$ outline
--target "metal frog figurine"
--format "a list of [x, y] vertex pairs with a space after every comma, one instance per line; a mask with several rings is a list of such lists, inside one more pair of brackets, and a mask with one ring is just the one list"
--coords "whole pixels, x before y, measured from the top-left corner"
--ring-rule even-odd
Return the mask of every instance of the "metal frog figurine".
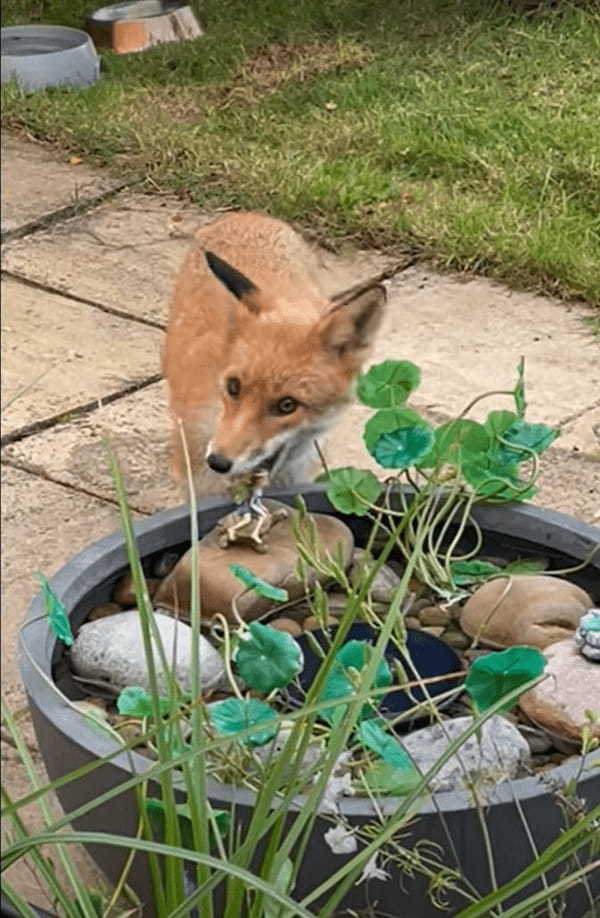
[[257, 552], [266, 553], [268, 548], [264, 538], [274, 525], [287, 517], [288, 513], [283, 508], [270, 511], [263, 503], [262, 496], [269, 479], [269, 471], [260, 469], [238, 480], [232, 490], [232, 499], [240, 504], [238, 508], [221, 519], [216, 526], [219, 546], [224, 549], [235, 543], [248, 544]]

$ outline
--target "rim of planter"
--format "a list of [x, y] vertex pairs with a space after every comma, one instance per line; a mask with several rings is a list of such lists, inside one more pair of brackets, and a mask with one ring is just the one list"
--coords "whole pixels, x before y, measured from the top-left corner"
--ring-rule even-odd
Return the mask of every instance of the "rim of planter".
[[188, 0], [129, 0], [129, 2], [117, 3], [101, 7], [92, 13], [88, 20], [94, 23], [105, 24], [119, 22], [136, 21], [170, 15], [188, 5]]
[[[57, 656], [59, 641], [46, 625], [43, 596], [39, 592], [29, 606], [20, 636], [18, 655], [21, 674], [29, 700], [48, 718], [56, 729], [98, 759], [114, 753], [115, 743], [95, 730], [66, 701], [52, 679], [52, 665]], [[473, 515], [486, 531], [525, 539], [583, 560], [600, 540], [600, 529], [558, 512], [524, 504], [479, 505]], [[113, 578], [116, 573], [128, 565], [124, 537], [117, 531], [85, 548], [64, 565], [50, 581], [53, 589], [65, 605], [69, 614], [93, 587]], [[153, 554], [185, 540], [189, 535], [189, 506], [182, 506], [160, 512], [134, 526], [140, 557]], [[500, 782], [488, 796], [488, 804], [514, 804], [515, 797], [522, 801], [548, 793], [537, 775]], [[292, 505], [297, 495], [303, 495], [312, 512], [335, 512], [325, 497], [325, 484], [270, 490], [267, 496]], [[447, 791], [434, 793], [422, 804], [418, 815], [469, 810], [473, 807], [468, 791]], [[221, 803], [253, 807], [255, 794], [248, 790], [207, 778], [207, 791], [210, 798]], [[548, 774], [566, 782], [575, 777], [579, 785], [593, 778], [600, 779], [588, 755], [558, 766]], [[123, 781], [134, 774], [142, 775], [157, 763], [132, 750], [115, 754], [111, 763], [124, 771]], [[339, 802], [341, 814], [350, 817], [372, 817], [376, 812], [368, 797], [342, 797]], [[227, 513], [233, 506], [225, 499], [209, 498], [198, 501], [198, 513]], [[396, 809], [403, 797], [385, 797], [377, 801], [384, 812]], [[46, 678], [39, 677], [23, 649], [24, 645]], [[298, 794], [292, 808], [300, 810], [307, 798]], [[600, 556], [591, 565], [600, 571]], [[49, 691], [47, 679], [53, 684], [53, 691]], [[186, 532], [181, 539], [182, 523]]]

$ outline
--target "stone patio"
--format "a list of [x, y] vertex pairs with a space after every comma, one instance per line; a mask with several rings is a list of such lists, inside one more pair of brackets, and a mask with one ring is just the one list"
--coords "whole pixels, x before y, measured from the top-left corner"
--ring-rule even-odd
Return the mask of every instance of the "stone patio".
[[[15, 711], [25, 706], [16, 665], [17, 633], [28, 602], [37, 589], [36, 570], [51, 576], [75, 552], [118, 527], [118, 515], [101, 437], [108, 434], [122, 461], [134, 512], [141, 516], [179, 503], [167, 466], [168, 423], [164, 387], [159, 378], [161, 340], [174, 273], [188, 247], [193, 228], [214, 217], [166, 196], [149, 196], [121, 186], [82, 163], [59, 162], [41, 146], [8, 136], [3, 147], [2, 351], [3, 363], [2, 470], [3, 555], [2, 562], [2, 683], [4, 696]], [[410, 359], [421, 367], [424, 380], [414, 400], [415, 407], [439, 420], [463, 408], [476, 393], [513, 386], [518, 358], [525, 355], [530, 419], [558, 425], [563, 433], [545, 461], [538, 502], [591, 522], [600, 523], [600, 364], [598, 344], [583, 323], [591, 308], [515, 291], [481, 278], [435, 274], [425, 263], [409, 267], [392, 278], [388, 314], [372, 361], [393, 357]], [[337, 256], [323, 252], [323, 285], [332, 294], [370, 277], [396, 259], [376, 253], [350, 252]], [[366, 409], [355, 405], [348, 410], [325, 450], [329, 464], [372, 467], [359, 437]], [[12, 749], [2, 741], [2, 753], [12, 794], [24, 793], [27, 786]], [[47, 906], [29, 875], [21, 875], [18, 885], [31, 900]], [[506, 402], [489, 401], [484, 410]]]

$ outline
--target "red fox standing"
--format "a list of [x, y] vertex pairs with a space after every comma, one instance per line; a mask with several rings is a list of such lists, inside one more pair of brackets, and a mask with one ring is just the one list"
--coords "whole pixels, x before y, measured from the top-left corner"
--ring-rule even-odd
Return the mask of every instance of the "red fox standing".
[[197, 494], [224, 493], [228, 476], [243, 475], [261, 467], [269, 469], [273, 485], [289, 484], [307, 480], [317, 458], [314, 442], [332, 423], [349, 398], [352, 383], [367, 355], [383, 314], [386, 293], [381, 286], [373, 288], [346, 305], [337, 305], [323, 296], [317, 285], [317, 260], [311, 249], [288, 224], [256, 213], [231, 213], [198, 230], [194, 247], [180, 270], [172, 303], [162, 367], [169, 387], [171, 413], [174, 423], [175, 476], [187, 494], [186, 473], [179, 426], [180, 420], [190, 453]]

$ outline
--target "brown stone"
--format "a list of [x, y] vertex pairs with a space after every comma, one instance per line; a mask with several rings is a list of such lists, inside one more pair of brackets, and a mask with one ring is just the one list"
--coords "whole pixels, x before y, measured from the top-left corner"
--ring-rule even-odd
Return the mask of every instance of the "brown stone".
[[[119, 611], [124, 608], [126, 609], [131, 608], [137, 605], [137, 601], [133, 581], [131, 574], [126, 574], [116, 584], [112, 597], [113, 603], [118, 603], [121, 608]], [[153, 596], [161, 581], [154, 578], [146, 578], [146, 583], [150, 597]]]
[[[276, 524], [270, 532], [269, 549], [265, 554], [258, 553], [250, 547], [235, 543], [224, 550], [219, 546], [217, 533], [214, 529], [199, 542], [198, 559], [200, 574], [200, 597], [202, 618], [208, 619], [220, 613], [233, 623], [232, 600], [237, 596], [236, 604], [240, 615], [250, 622], [273, 607], [273, 601], [249, 590], [241, 597], [244, 588], [228, 567], [235, 562], [246, 567], [255, 575], [271, 584], [286, 590], [290, 600], [305, 594], [305, 585], [296, 572], [298, 557], [290, 516]], [[184, 620], [190, 611], [190, 574], [191, 554], [189, 550], [181, 559], [168, 577], [163, 580], [154, 596], [155, 603], [173, 612], [178, 611]], [[311, 516], [315, 523], [319, 542], [323, 550], [334, 554], [340, 550], [345, 564], [349, 563], [353, 547], [353, 537], [350, 528], [333, 516], [315, 514]], [[268, 499], [265, 503], [270, 510], [283, 508], [283, 504]], [[313, 583], [319, 578], [314, 574], [311, 579]]]
[[289, 618], [281, 617], [269, 622], [269, 626], [277, 630], [285, 632], [294, 637], [296, 637], [302, 634], [302, 627], [295, 621]]
[[[304, 631], [315, 631], [321, 629], [321, 623], [316, 616], [309, 616], [304, 620], [303, 625]], [[334, 616], [328, 615], [326, 621], [326, 622], [329, 627], [333, 627], [339, 624], [339, 620]]]
[[[534, 723], [548, 732], [551, 736], [571, 742], [579, 742], [582, 728], [590, 723], [586, 715], [587, 710], [600, 716], [600, 665], [587, 660], [579, 654], [572, 640], [568, 639], [549, 646], [544, 654], [548, 662], [545, 673], [548, 677], [522, 696], [520, 706], [525, 715]], [[592, 735], [600, 739], [600, 718], [592, 727]]]
[[421, 609], [418, 613], [419, 619], [424, 626], [446, 626], [451, 618], [449, 612], [437, 606], [430, 605]]
[[422, 626], [421, 630], [429, 634], [434, 637], [441, 637], [445, 630], [443, 626]]
[[471, 640], [466, 634], [457, 628], [452, 628], [445, 631], [443, 635], [444, 641], [451, 647], [458, 650], [465, 650], [470, 646]]
[[489, 581], [478, 588], [465, 604], [460, 621], [462, 630], [473, 638], [477, 636], [482, 643], [494, 648], [501, 649], [516, 645], [527, 645], [542, 649], [573, 634], [583, 613], [594, 605], [591, 599], [582, 589], [566, 580], [543, 575], [515, 576], [510, 579], [503, 577]]
[[414, 616], [405, 616], [404, 622], [407, 628], [415, 629], [417, 630], [421, 628], [421, 624], [420, 619]]
[[117, 602], [110, 602], [98, 606], [91, 610], [87, 618], [87, 621], [94, 621], [101, 618], [121, 612], [122, 608]]

